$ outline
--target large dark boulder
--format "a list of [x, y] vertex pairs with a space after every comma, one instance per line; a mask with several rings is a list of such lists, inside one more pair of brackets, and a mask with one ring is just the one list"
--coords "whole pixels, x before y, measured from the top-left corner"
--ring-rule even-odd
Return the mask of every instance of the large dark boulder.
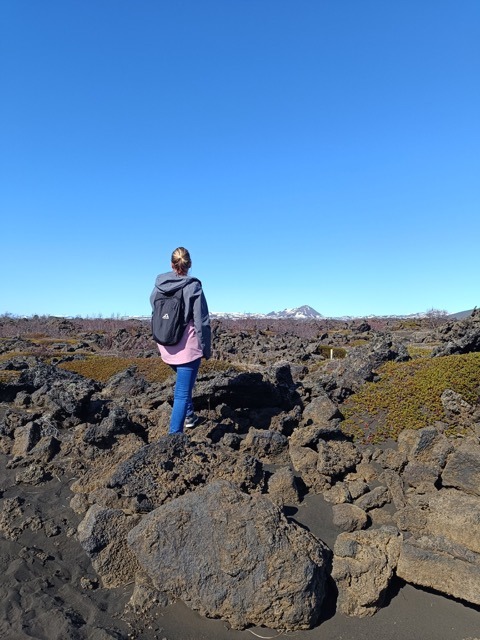
[[195, 407], [199, 409], [209, 409], [225, 404], [232, 408], [254, 408], [277, 407], [287, 411], [299, 403], [299, 398], [289, 365], [285, 363], [281, 363], [261, 372], [241, 372], [231, 370], [215, 374], [205, 374], [199, 376], [194, 391], [194, 399]]
[[94, 393], [100, 389], [99, 384], [74, 373], [66, 371], [50, 365], [39, 364], [22, 372], [18, 381], [18, 385], [21, 390], [31, 395], [31, 403], [34, 408], [39, 408], [48, 413], [52, 419], [61, 422], [66, 426], [77, 424], [88, 415], [90, 407], [90, 401]]
[[244, 628], [249, 625], [263, 625], [273, 628], [292, 630], [311, 628], [321, 616], [325, 581], [327, 548], [311, 534], [296, 524], [288, 523], [280, 509], [265, 496], [248, 496], [228, 481], [217, 481], [195, 492], [177, 499], [157, 509], [143, 518], [139, 524], [129, 532], [127, 539], [141, 566], [150, 576], [157, 589], [175, 598], [180, 598], [189, 606], [206, 616], [224, 618], [235, 628]]

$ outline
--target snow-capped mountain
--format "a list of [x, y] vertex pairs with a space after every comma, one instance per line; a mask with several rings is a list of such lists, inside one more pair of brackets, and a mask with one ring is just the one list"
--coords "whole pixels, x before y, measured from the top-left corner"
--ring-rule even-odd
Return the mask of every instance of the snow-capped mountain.
[[282, 319], [320, 319], [324, 317], [321, 314], [307, 304], [300, 307], [292, 309], [285, 309], [282, 311], [273, 311], [267, 314], [244, 313], [238, 312], [211, 312], [209, 317], [219, 319], [223, 318], [228, 319], [246, 319], [251, 318]]
[[297, 308], [289, 309], [284, 309], [283, 311], [275, 312], [271, 312], [267, 314], [267, 318], [282, 318], [305, 319], [319, 319], [325, 317], [307, 304], [302, 306]]

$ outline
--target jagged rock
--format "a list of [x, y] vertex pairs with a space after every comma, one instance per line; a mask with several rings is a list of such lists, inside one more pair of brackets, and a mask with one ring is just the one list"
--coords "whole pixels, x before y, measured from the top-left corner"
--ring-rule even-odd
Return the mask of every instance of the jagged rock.
[[464, 400], [464, 398], [458, 393], [450, 389], [446, 389], [441, 396], [441, 400], [445, 416], [449, 423], [462, 427], [472, 427], [476, 422], [480, 420], [480, 409], [473, 406]]
[[411, 486], [422, 492], [427, 492], [433, 490], [436, 483], [446, 462], [448, 456], [453, 449], [453, 445], [444, 434], [440, 433], [435, 427], [428, 427], [417, 430], [405, 430], [400, 433], [398, 439], [398, 451], [406, 455], [408, 462], [403, 471], [403, 479]]
[[430, 356], [435, 357], [480, 351], [480, 309], [475, 309], [471, 316], [460, 321], [448, 323], [438, 330], [438, 338], [444, 343], [435, 348]]
[[400, 453], [404, 453], [409, 461], [421, 463], [434, 469], [439, 469], [444, 468], [448, 454], [454, 449], [452, 443], [441, 433], [434, 427], [428, 427], [416, 430], [403, 430], [398, 437], [398, 449]]
[[317, 396], [312, 399], [305, 408], [303, 412], [303, 424], [307, 426], [312, 424], [320, 426], [328, 426], [330, 421], [337, 418], [341, 418], [341, 414], [336, 404], [332, 402], [325, 391], [320, 388]]
[[337, 482], [337, 483], [323, 492], [323, 496], [326, 502], [330, 503], [335, 505], [345, 503], [352, 503], [352, 498], [347, 484], [343, 482]]
[[350, 532], [363, 529], [368, 525], [368, 515], [364, 510], [357, 506], [352, 504], [345, 503], [343, 504], [335, 504], [332, 509], [333, 513], [333, 524], [339, 528], [346, 532]]
[[347, 482], [358, 481], [369, 483], [377, 479], [378, 475], [377, 471], [374, 465], [368, 462], [363, 462], [363, 461], [356, 465], [355, 472], [349, 473], [346, 477]]
[[289, 439], [290, 446], [295, 447], [308, 447], [316, 450], [318, 444], [321, 440], [344, 439], [344, 436], [340, 428], [338, 420], [333, 420], [325, 424], [321, 425], [313, 423], [307, 425], [303, 424], [295, 428]]
[[355, 500], [370, 490], [368, 484], [361, 479], [354, 480], [347, 480], [346, 484], [352, 500]]
[[106, 486], [115, 489], [121, 497], [128, 497], [137, 502], [139, 510], [149, 511], [189, 491], [195, 490], [213, 479], [224, 478], [230, 480], [246, 491], [263, 487], [264, 475], [260, 462], [247, 454], [241, 453], [232, 454], [232, 450], [218, 445], [211, 445], [204, 441], [197, 443], [184, 434], [162, 438], [157, 442], [145, 446], [128, 459], [121, 463], [106, 482]]
[[401, 477], [396, 473], [390, 469], [386, 469], [379, 475], [379, 481], [386, 485], [390, 496], [397, 510], [406, 507], [406, 501], [404, 483]]
[[150, 575], [155, 586], [169, 595], [180, 598], [189, 606], [203, 615], [225, 619], [235, 628], [243, 628], [251, 624], [291, 630], [310, 628], [318, 620], [324, 595], [326, 547], [309, 533], [295, 524], [289, 524], [278, 508], [264, 496], [248, 496], [228, 481], [216, 481], [199, 490], [176, 499], [146, 515], [128, 535], [128, 542], [143, 569]]
[[108, 446], [116, 436], [127, 433], [133, 428], [129, 417], [124, 408], [111, 404], [108, 416], [103, 419], [99, 424], [90, 425], [83, 434], [83, 438], [84, 442], [90, 444], [98, 446]]
[[283, 411], [272, 416], [269, 428], [272, 430], [277, 431], [288, 437], [296, 428], [301, 420], [302, 414], [300, 406], [296, 405], [289, 412]]
[[368, 345], [353, 348], [349, 351], [344, 359], [334, 360], [327, 362], [322, 369], [307, 376], [302, 383], [306, 386], [310, 385], [313, 389], [317, 385], [323, 387], [331, 398], [337, 401], [342, 401], [353, 393], [357, 392], [364, 383], [373, 380], [380, 365], [387, 361], [394, 361], [398, 362], [411, 359], [405, 346], [401, 344], [396, 344], [389, 335], [376, 336]]
[[300, 496], [295, 477], [292, 471], [289, 467], [282, 467], [273, 473], [268, 482], [268, 494], [271, 500], [276, 504], [282, 506], [286, 504], [297, 504], [300, 500]]
[[381, 606], [396, 566], [400, 550], [401, 536], [395, 528], [386, 527], [378, 530], [357, 531], [350, 533], [341, 533], [335, 542], [332, 574], [338, 589], [338, 595], [337, 608], [345, 615], [363, 617], [373, 615]]
[[377, 529], [386, 526], [396, 526], [395, 515], [384, 508], [374, 508], [370, 510], [369, 509], [368, 514], [372, 528]]
[[461, 545], [476, 553], [480, 553], [480, 500], [478, 496], [469, 495], [455, 489], [442, 489], [436, 493], [423, 496], [423, 500], [410, 500], [405, 509], [397, 512], [397, 524], [402, 530], [412, 532], [417, 538], [430, 535], [448, 539], [457, 545]]
[[88, 412], [91, 396], [100, 388], [98, 384], [81, 376], [55, 367], [51, 365], [39, 364], [33, 368], [23, 371], [18, 382], [22, 389], [30, 394], [32, 405], [48, 412], [53, 420], [62, 422], [64, 426], [80, 423]]
[[43, 466], [35, 464], [32, 464], [27, 467], [16, 474], [15, 478], [15, 482], [18, 484], [22, 483], [25, 484], [38, 485], [51, 479], [51, 474], [45, 470]]
[[450, 455], [441, 477], [443, 486], [456, 488], [470, 494], [480, 496], [480, 444], [474, 440], [469, 440], [460, 444]]
[[123, 511], [116, 509], [109, 509], [96, 505], [92, 505], [78, 527], [78, 538], [81, 544], [92, 560], [92, 565], [101, 578], [103, 585], [108, 588], [113, 588], [130, 583], [133, 579], [138, 568], [136, 558], [126, 543], [127, 532], [139, 522], [140, 516], [133, 515], [127, 516]]
[[242, 441], [241, 437], [237, 434], [233, 433], [227, 433], [221, 438], [221, 443], [225, 446], [233, 450], [238, 451], [240, 448]]
[[23, 457], [35, 446], [40, 439], [41, 435], [41, 430], [40, 425], [36, 422], [30, 422], [24, 426], [16, 428], [14, 434], [14, 441], [12, 449], [12, 453], [14, 457]]
[[25, 392], [21, 391], [22, 392], [17, 393], [14, 400], [14, 405], [18, 407], [25, 407], [27, 408], [31, 406], [32, 402], [32, 400], [31, 395]]
[[371, 331], [371, 325], [366, 321], [361, 321], [360, 324], [352, 327], [352, 331], [356, 333], [365, 333]]
[[8, 408], [5, 412], [2, 419], [0, 421], [0, 437], [4, 438], [13, 439], [15, 430], [19, 427], [21, 427], [35, 420], [39, 417], [39, 414], [33, 414], [16, 409]]
[[90, 425], [79, 425], [75, 430], [75, 438], [70, 442], [63, 442], [61, 456], [57, 456], [54, 461], [55, 465], [61, 468], [67, 467], [76, 478], [70, 489], [75, 493], [89, 494], [97, 489], [105, 487], [112, 474], [119, 465], [130, 458], [146, 444], [138, 435], [132, 433], [122, 434], [116, 437], [114, 442], [105, 447], [101, 447], [90, 445], [84, 442], [83, 435]]
[[144, 615], [149, 613], [154, 607], [161, 606], [166, 607], [169, 603], [167, 596], [161, 592], [154, 586], [150, 577], [146, 572], [140, 569], [135, 576], [135, 583], [133, 592], [128, 604], [132, 611], [137, 615]]
[[55, 437], [50, 435], [42, 436], [37, 444], [33, 447], [29, 453], [29, 458], [38, 463], [47, 464], [59, 453], [61, 446], [61, 441]]
[[[0, 370], [17, 371], [21, 371], [29, 368], [33, 364], [37, 364], [37, 361], [32, 362], [32, 361], [29, 362], [25, 357], [21, 356], [17, 356], [9, 359], [0, 363]], [[14, 350], [16, 348], [12, 345]]]
[[461, 545], [456, 545], [441, 537], [432, 537], [431, 535], [418, 538], [410, 538], [402, 542], [397, 568], [397, 575], [401, 578], [410, 583], [434, 589], [438, 591], [480, 606], [480, 554], [471, 552]]
[[395, 449], [390, 448], [386, 448], [383, 452], [381, 452], [376, 461], [385, 469], [390, 469], [399, 472], [403, 469], [407, 462], [407, 459], [405, 451], [399, 451]]
[[436, 490], [436, 484], [440, 474], [440, 470], [431, 467], [427, 465], [415, 462], [409, 462], [406, 466], [403, 472], [402, 477], [405, 483], [409, 486], [415, 488], [418, 493], [427, 493]]
[[25, 500], [19, 496], [12, 498], [4, 498], [1, 506], [0, 517], [0, 530], [7, 539], [13, 540], [17, 540], [20, 536], [24, 528], [22, 518], [24, 511], [23, 507]]
[[[163, 402], [156, 410], [150, 412], [148, 418], [149, 423], [147, 427], [148, 441], [150, 443], [158, 441], [162, 437], [166, 436], [168, 434], [172, 408], [167, 402]], [[131, 411], [132, 419], [136, 415]]]
[[275, 431], [268, 431], [250, 428], [246, 436], [241, 445], [240, 450], [249, 453], [263, 462], [268, 463], [287, 461], [288, 457], [288, 441], [287, 437], [280, 433]]
[[194, 391], [194, 403], [196, 408], [200, 410], [213, 408], [221, 404], [225, 404], [232, 408], [245, 407], [253, 408], [272, 407], [278, 407], [288, 411], [299, 402], [298, 393], [291, 377], [289, 364], [281, 363], [263, 373], [257, 372], [248, 372], [228, 371], [213, 375], [202, 375], [198, 378]]
[[390, 502], [391, 498], [388, 488], [384, 486], [378, 486], [361, 496], [355, 501], [355, 505], [366, 511], [376, 508], [379, 508]]
[[301, 474], [306, 485], [319, 492], [323, 491], [331, 485], [333, 480], [337, 480], [343, 475], [352, 470], [361, 458], [361, 454], [353, 443], [345, 440], [318, 441], [316, 451], [308, 447], [290, 446], [290, 456], [295, 469]]
[[144, 394], [147, 391], [148, 385], [145, 379], [137, 374], [137, 367], [130, 367], [125, 370], [111, 377], [104, 387], [101, 393], [102, 396], [109, 399], [115, 398], [118, 403], [126, 399], [130, 399]]

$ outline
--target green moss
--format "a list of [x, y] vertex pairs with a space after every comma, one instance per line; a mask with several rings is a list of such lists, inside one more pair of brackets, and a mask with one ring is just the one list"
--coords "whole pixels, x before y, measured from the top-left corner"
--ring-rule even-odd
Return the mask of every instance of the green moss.
[[12, 370], [0, 370], [0, 382], [10, 382], [16, 380], [19, 376], [21, 372], [22, 371]]
[[[92, 355], [80, 360], [75, 360], [60, 364], [59, 367], [77, 373], [81, 375], [101, 382], [105, 382], [112, 376], [132, 366], [136, 367], [140, 375], [150, 382], [163, 382], [173, 374], [173, 370], [159, 358], [133, 358], [110, 356]], [[206, 361], [202, 360], [200, 372], [220, 371], [232, 368], [228, 363], [212, 360]]]
[[349, 346], [352, 347], [363, 346], [369, 343], [370, 342], [366, 339], [359, 338], [349, 342]]
[[321, 345], [320, 350], [321, 353], [325, 358], [330, 359], [332, 354], [334, 359], [344, 358], [346, 355], [346, 349], [338, 347], [332, 347]]
[[380, 381], [373, 383], [366, 383], [359, 392], [346, 401], [342, 409], [346, 419], [343, 425], [345, 431], [360, 440], [371, 442], [383, 441], [389, 438], [395, 439], [404, 428], [415, 429], [427, 426], [437, 420], [445, 419], [443, 408], [440, 397], [444, 390], [449, 388], [461, 394], [467, 402], [474, 404], [479, 401], [480, 387], [480, 352], [435, 358], [420, 358], [402, 363], [386, 363], [379, 370]]
[[401, 319], [397, 324], [392, 327], [392, 330], [414, 330], [421, 329], [422, 323], [420, 319]]
[[44, 337], [40, 338], [36, 338], [28, 337], [29, 341], [34, 344], [41, 345], [46, 345], [48, 346], [58, 344], [62, 344], [75, 345], [79, 343], [79, 339], [69, 338], [50, 338]]
[[406, 347], [408, 352], [411, 358], [428, 357], [432, 353], [434, 346], [414, 346], [410, 345]]

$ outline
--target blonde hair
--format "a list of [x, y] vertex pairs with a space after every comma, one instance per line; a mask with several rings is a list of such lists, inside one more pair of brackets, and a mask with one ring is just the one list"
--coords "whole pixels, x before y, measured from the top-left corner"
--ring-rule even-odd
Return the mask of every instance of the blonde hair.
[[188, 250], [183, 247], [177, 247], [173, 252], [171, 258], [172, 267], [178, 275], [186, 275], [192, 263]]

